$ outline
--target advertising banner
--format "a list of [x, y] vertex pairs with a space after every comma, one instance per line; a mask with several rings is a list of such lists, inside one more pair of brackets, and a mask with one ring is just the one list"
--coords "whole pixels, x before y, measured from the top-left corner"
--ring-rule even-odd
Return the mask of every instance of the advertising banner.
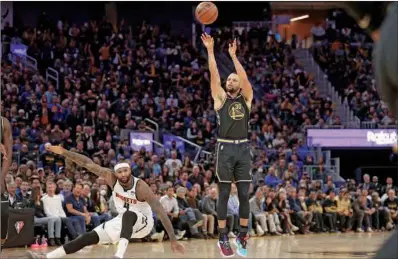
[[133, 150], [138, 151], [143, 147], [144, 147], [147, 152], [152, 152], [153, 150], [153, 133], [148, 132], [144, 132], [132, 131], [134, 132], [130, 132], [130, 145]]
[[348, 147], [349, 148], [375, 148], [390, 147], [397, 143], [397, 129], [307, 129], [307, 145], [310, 146], [331, 147], [340, 148]]

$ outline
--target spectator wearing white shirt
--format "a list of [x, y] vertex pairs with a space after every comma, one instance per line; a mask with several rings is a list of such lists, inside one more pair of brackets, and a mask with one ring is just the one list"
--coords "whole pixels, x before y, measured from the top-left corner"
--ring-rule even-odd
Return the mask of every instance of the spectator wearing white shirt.
[[56, 184], [53, 182], [48, 182], [46, 187], [47, 193], [48, 194], [44, 195], [42, 199], [44, 211], [47, 217], [60, 217], [63, 224], [67, 226], [68, 230], [68, 231], [73, 238], [75, 238], [78, 236], [75, 225], [80, 223], [79, 222], [71, 220], [72, 219], [67, 218], [66, 214], [63, 208], [61, 195], [57, 195], [55, 194], [56, 188]]
[[182, 168], [182, 162], [181, 160], [177, 158], [177, 152], [173, 150], [171, 153], [171, 158], [167, 159], [165, 163], [165, 166], [168, 167], [169, 171], [169, 176], [174, 177], [174, 172], [179, 169]]
[[180, 230], [182, 226], [180, 226], [179, 215], [179, 209], [178, 205], [177, 200], [174, 196], [174, 188], [172, 187], [168, 187], [166, 194], [160, 198], [160, 202], [164, 208], [167, 214], [173, 223], [177, 240], [182, 238], [185, 234], [185, 231]]

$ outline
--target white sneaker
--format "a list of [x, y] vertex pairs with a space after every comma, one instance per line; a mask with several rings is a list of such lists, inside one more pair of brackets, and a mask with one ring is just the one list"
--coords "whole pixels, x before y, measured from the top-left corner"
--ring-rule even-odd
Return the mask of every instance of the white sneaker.
[[296, 226], [294, 225], [293, 224], [291, 228], [293, 232], [295, 232], [299, 230], [300, 229]]
[[186, 232], [184, 229], [183, 231], [177, 230], [177, 232], [176, 239], [179, 240], [183, 238]]
[[276, 226], [277, 232], [281, 233], [284, 231], [282, 229], [278, 224], [277, 228]]
[[356, 232], [363, 233], [364, 232], [362, 228], [357, 228]]
[[372, 228], [370, 227], [368, 227], [366, 231], [366, 232], [371, 233], [373, 232]]
[[264, 232], [262, 228], [260, 227], [262, 226], [257, 225], [256, 230], [258, 236], [263, 236], [264, 234]]
[[232, 238], [236, 238], [236, 236], [233, 232], [229, 232], [228, 237]]

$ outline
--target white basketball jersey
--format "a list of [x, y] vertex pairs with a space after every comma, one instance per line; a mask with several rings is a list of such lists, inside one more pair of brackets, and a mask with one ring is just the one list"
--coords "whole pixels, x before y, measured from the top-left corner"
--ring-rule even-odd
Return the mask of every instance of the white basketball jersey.
[[150, 206], [147, 202], [141, 202], [137, 200], [136, 195], [136, 190], [137, 182], [141, 180], [132, 176], [134, 181], [133, 187], [129, 190], [125, 190], [120, 184], [118, 180], [114, 186], [112, 195], [117, 212], [121, 214], [128, 210], [131, 211], [141, 212], [148, 217], [152, 218], [152, 210]]

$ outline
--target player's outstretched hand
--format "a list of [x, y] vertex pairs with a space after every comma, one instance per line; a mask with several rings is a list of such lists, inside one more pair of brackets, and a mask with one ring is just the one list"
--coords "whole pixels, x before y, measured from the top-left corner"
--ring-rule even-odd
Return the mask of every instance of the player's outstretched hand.
[[213, 49], [214, 47], [214, 41], [212, 37], [206, 33], [203, 33], [201, 36], [202, 41], [206, 48], [209, 49]]
[[237, 40], [235, 38], [232, 43], [229, 43], [229, 47], [228, 51], [231, 57], [236, 55], [237, 44]]
[[47, 143], [45, 146], [46, 150], [53, 153], [60, 155], [62, 155], [64, 151], [64, 148], [61, 146], [54, 146], [50, 144]]
[[179, 253], [184, 254], [185, 252], [185, 247], [180, 243], [176, 241], [172, 241], [171, 244], [171, 248], [174, 253]]

